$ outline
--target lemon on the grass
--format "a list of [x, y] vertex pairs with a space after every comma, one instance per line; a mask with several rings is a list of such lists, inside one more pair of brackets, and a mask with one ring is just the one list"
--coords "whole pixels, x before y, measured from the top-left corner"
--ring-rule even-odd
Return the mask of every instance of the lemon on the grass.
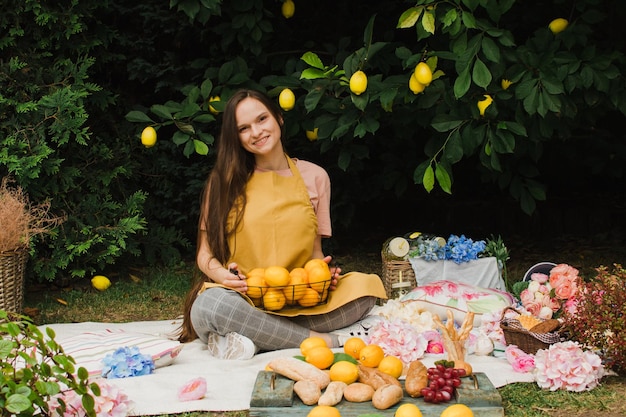
[[142, 131], [141, 136], [141, 141], [143, 145], [147, 148], [149, 148], [155, 145], [157, 140], [157, 133], [155, 129], [151, 126], [148, 126]]
[[290, 18], [294, 15], [295, 11], [295, 3], [291, 0], [285, 0], [282, 5], [281, 7], [281, 11], [282, 15], [286, 18]]
[[349, 81], [349, 86], [352, 93], [359, 95], [366, 91], [367, 87], [368, 80], [366, 74], [360, 70], [353, 73]]
[[103, 291], [107, 289], [111, 286], [111, 282], [110, 281], [106, 276], [100, 275], [95, 275], [91, 280], [92, 286], [98, 290]]
[[467, 406], [461, 403], [457, 403], [449, 406], [443, 410], [439, 417], [474, 417], [473, 411]]
[[288, 111], [294, 108], [295, 104], [295, 95], [291, 89], [287, 88], [286, 88], [281, 91], [281, 92], [279, 96], [279, 104], [282, 109], [286, 111]]
[[407, 403], [399, 406], [394, 415], [394, 417], [422, 417], [422, 413], [418, 406], [412, 403]]

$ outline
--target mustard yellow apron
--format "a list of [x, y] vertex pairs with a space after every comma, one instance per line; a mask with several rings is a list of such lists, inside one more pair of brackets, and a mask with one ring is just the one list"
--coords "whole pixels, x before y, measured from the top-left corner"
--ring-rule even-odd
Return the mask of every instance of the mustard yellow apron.
[[[276, 265], [283, 266], [290, 270], [296, 267], [302, 267], [312, 257], [314, 241], [317, 235], [317, 218], [303, 179], [291, 158], [287, 158], [292, 176], [287, 177], [279, 175], [274, 172], [255, 172], [249, 181], [246, 190], [247, 203], [242, 221], [229, 241], [232, 256], [229, 262], [236, 262], [239, 268], [244, 274], [254, 268], [263, 268]], [[334, 310], [360, 297], [371, 296], [386, 299], [386, 293], [380, 277], [375, 274], [366, 274], [358, 272], [351, 272], [340, 276], [336, 290], [331, 292], [326, 303], [317, 306], [305, 308], [289, 307], [279, 311], [269, 313], [290, 317], [321, 314]], [[220, 284], [205, 283], [205, 289]], [[248, 296], [241, 294], [249, 303], [255, 305]]]
[[291, 158], [287, 158], [292, 175], [287, 177], [279, 175], [274, 172], [255, 172], [251, 177], [246, 187], [247, 202], [243, 218], [236, 231], [230, 238], [229, 243], [232, 255], [229, 262], [236, 262], [244, 274], [257, 267], [282, 266], [290, 270], [296, 267], [302, 267], [312, 256], [315, 239], [317, 235], [317, 219], [305, 183]]

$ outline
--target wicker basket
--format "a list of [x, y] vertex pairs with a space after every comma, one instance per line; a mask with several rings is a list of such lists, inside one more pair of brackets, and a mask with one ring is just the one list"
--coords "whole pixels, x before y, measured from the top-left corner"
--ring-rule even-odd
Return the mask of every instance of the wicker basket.
[[407, 285], [408, 290], [415, 288], [417, 284], [414, 270], [408, 260], [397, 260], [387, 259], [383, 253], [381, 253], [382, 261], [382, 278], [387, 297], [390, 299], [395, 298], [396, 294], [394, 294], [394, 285], [395, 285], [401, 282], [409, 282], [411, 286]]
[[23, 308], [24, 288], [24, 275], [26, 264], [28, 257], [28, 248], [24, 248], [13, 251], [0, 252], [0, 309], [8, 312], [21, 313]]
[[514, 319], [505, 319], [504, 316], [508, 309], [517, 312], [514, 308], [509, 307], [503, 310], [500, 326], [503, 331], [505, 341], [507, 345], [515, 345], [523, 351], [529, 354], [535, 354], [538, 350], [547, 348], [553, 344], [564, 340], [558, 330], [553, 332], [545, 333], [537, 333], [531, 332], [522, 326], [518, 320]]

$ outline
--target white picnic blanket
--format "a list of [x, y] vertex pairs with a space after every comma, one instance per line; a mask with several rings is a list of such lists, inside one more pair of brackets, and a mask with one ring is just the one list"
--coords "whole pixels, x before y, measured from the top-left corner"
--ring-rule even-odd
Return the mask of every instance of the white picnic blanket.
[[[192, 411], [229, 411], [249, 409], [250, 399], [258, 372], [264, 369], [270, 360], [277, 357], [299, 355], [299, 349], [290, 349], [258, 354], [250, 360], [221, 360], [211, 357], [202, 343], [198, 340], [185, 345], [170, 365], [158, 367], [152, 375], [107, 380], [122, 389], [135, 404], [131, 415], [154, 415], [180, 413]], [[46, 325], [41, 328], [50, 327], [56, 332], [55, 340], [63, 346], [63, 340], [75, 340], [83, 334], [107, 331], [122, 331], [134, 334], [143, 333], [153, 338], [156, 336], [168, 340], [180, 324], [180, 320], [121, 323], [108, 323], [90, 322]], [[516, 373], [505, 359], [488, 356], [476, 356], [470, 355], [468, 359], [475, 371], [485, 373], [494, 385], [498, 387], [515, 382], [530, 382], [534, 380], [531, 374]], [[177, 390], [187, 382], [198, 377], [204, 377], [208, 385], [207, 393], [204, 399], [195, 401], [182, 402], [177, 399]], [[426, 366], [432, 366], [433, 362], [444, 357], [440, 355], [428, 355], [422, 360]]]

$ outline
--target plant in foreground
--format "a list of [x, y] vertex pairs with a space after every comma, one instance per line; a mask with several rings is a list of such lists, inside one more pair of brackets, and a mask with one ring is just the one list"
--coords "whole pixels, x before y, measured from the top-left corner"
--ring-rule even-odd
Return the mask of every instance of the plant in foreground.
[[[94, 406], [95, 402], [94, 397], [100, 396], [100, 388], [96, 383], [89, 384], [87, 370], [81, 367], [76, 370], [74, 358], [65, 354], [61, 346], [56, 344], [54, 330], [46, 328], [46, 335], [26, 317], [10, 313], [0, 309], [0, 416], [31, 416], [37, 414], [47, 415], [50, 410], [49, 402], [53, 397], [72, 391], [80, 400], [86, 415], [95, 416]], [[60, 403], [58, 407], [61, 415], [66, 411], [66, 403]]]
[[604, 266], [596, 268], [597, 275], [588, 282], [583, 283], [578, 291], [572, 311], [566, 311], [564, 316], [565, 322], [565, 327], [569, 332], [571, 339], [579, 342], [585, 347], [598, 350], [607, 368], [611, 368], [619, 374], [626, 372], [626, 311], [624, 307], [624, 301], [626, 297], [626, 270], [619, 264], [615, 264], [611, 270]]

